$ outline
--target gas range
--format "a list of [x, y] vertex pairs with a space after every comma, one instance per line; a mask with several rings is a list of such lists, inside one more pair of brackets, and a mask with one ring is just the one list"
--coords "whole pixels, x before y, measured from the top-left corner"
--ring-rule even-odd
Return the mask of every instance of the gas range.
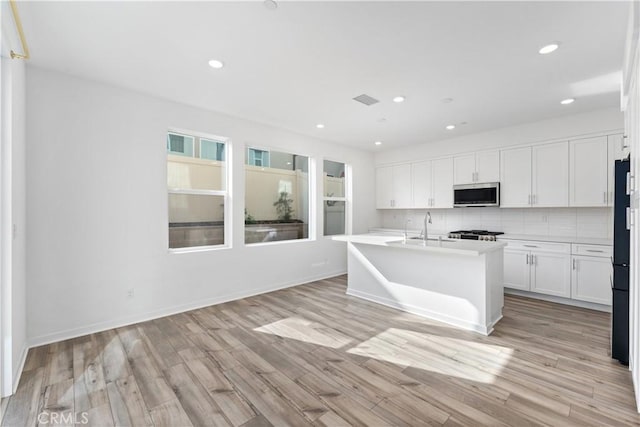
[[471, 240], [492, 241], [496, 241], [498, 235], [505, 234], [502, 232], [492, 232], [485, 230], [459, 230], [455, 231], [449, 232], [448, 237], [454, 239], [466, 239]]

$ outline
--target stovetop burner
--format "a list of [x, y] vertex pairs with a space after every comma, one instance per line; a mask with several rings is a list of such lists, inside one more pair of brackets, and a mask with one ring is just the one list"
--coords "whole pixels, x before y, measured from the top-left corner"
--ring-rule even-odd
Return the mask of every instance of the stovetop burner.
[[496, 236], [503, 234], [503, 232], [493, 232], [485, 230], [459, 230], [457, 231], [453, 231], [448, 234], [448, 238], [459, 239], [477, 240], [488, 241], [497, 241]]

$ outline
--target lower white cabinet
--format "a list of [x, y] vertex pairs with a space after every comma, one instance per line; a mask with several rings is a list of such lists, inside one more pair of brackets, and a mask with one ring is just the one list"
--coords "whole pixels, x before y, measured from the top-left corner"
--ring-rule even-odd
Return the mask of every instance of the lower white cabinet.
[[533, 250], [504, 249], [504, 286], [508, 288], [570, 298], [571, 292], [571, 285], [570, 256], [564, 253], [545, 252]]
[[572, 258], [572, 298], [578, 300], [607, 305], [611, 305], [612, 292], [610, 283], [612, 272], [611, 262], [609, 258], [575, 255]]
[[527, 291], [530, 291], [530, 272], [529, 259], [530, 255], [529, 251], [514, 250], [504, 249], [504, 286], [509, 288]]
[[533, 292], [567, 298], [571, 297], [571, 281], [570, 256], [565, 254], [540, 252], [531, 252], [530, 264], [532, 273], [531, 284], [531, 291]]
[[611, 263], [612, 247], [607, 245], [598, 245], [557, 243], [533, 241], [513, 241], [509, 240], [504, 251], [504, 287], [506, 288], [548, 295], [604, 305], [611, 305], [611, 280], [612, 270]]

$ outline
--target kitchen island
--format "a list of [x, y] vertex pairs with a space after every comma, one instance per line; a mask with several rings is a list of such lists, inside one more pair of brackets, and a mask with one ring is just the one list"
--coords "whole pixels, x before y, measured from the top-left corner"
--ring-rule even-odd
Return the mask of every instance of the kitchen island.
[[350, 236], [335, 236], [334, 240], [348, 242], [348, 285], [347, 294], [368, 300], [486, 335], [491, 333], [495, 324], [501, 319], [504, 300], [503, 281], [503, 249], [507, 243], [446, 239], [421, 240], [405, 239], [399, 236], [354, 235]]

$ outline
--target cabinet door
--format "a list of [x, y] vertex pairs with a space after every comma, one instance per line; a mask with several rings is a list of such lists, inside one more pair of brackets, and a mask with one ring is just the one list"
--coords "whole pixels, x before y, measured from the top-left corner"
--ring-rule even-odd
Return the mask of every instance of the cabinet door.
[[531, 190], [531, 175], [532, 171], [531, 158], [531, 147], [520, 148], [504, 150], [500, 152], [500, 180], [501, 186], [500, 191], [502, 207], [526, 207], [530, 206]]
[[500, 152], [496, 150], [494, 151], [484, 151], [476, 153], [476, 182], [498, 182], [500, 179]]
[[523, 251], [504, 249], [504, 287], [521, 290], [528, 291], [530, 290], [530, 276], [529, 251]]
[[453, 163], [454, 165], [454, 184], [467, 184], [471, 183], [476, 182], [476, 157], [475, 153], [459, 156], [454, 157]]
[[432, 161], [432, 207], [439, 208], [453, 208], [453, 158], [446, 158]]
[[608, 141], [608, 162], [607, 166], [608, 172], [607, 176], [608, 180], [608, 193], [607, 206], [613, 206], [615, 175], [615, 161], [626, 158], [629, 152], [627, 147], [625, 145], [625, 140], [622, 134], [610, 135], [607, 137]]
[[570, 141], [570, 206], [607, 206], [608, 180], [608, 164], [607, 160], [608, 154], [607, 137], [592, 138]]
[[376, 170], [376, 208], [380, 209], [391, 208], [393, 207], [392, 195], [393, 189], [393, 167], [389, 166], [385, 167], [378, 167]]
[[393, 166], [393, 189], [392, 191], [394, 203], [394, 208], [410, 208], [412, 207], [411, 168], [411, 164], [405, 164], [401, 165]]
[[532, 147], [532, 195], [531, 204], [535, 207], [567, 207], [569, 200], [569, 157], [568, 142], [557, 143], [541, 145]]
[[570, 256], [563, 254], [547, 253], [531, 251], [531, 291], [539, 293], [569, 298], [571, 295], [571, 281]]
[[413, 208], [429, 208], [432, 196], [431, 192], [432, 186], [432, 178], [431, 161], [421, 162], [412, 164], [411, 167], [413, 199]]
[[611, 263], [609, 258], [602, 258], [582, 256], [573, 256], [572, 261], [572, 292], [571, 296], [573, 299], [608, 305], [611, 305], [612, 292], [611, 291], [611, 281], [612, 270]]

